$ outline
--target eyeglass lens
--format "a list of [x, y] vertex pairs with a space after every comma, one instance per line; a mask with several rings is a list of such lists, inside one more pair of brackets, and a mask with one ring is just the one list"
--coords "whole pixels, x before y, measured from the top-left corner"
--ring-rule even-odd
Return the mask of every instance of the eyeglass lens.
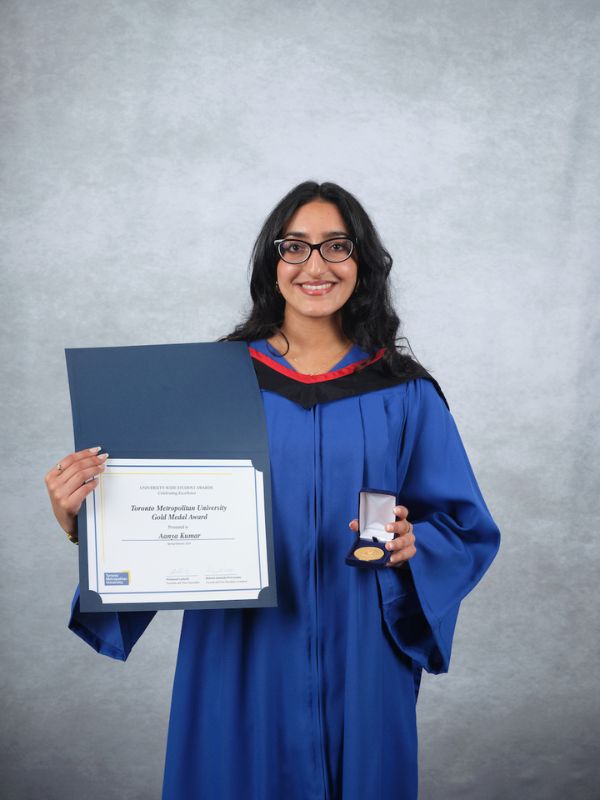
[[[333, 239], [322, 244], [320, 248], [321, 254], [325, 260], [332, 262], [340, 262], [345, 260], [351, 255], [353, 246], [352, 240], [341, 238], [339, 239]], [[279, 246], [281, 258], [290, 263], [300, 263], [307, 260], [311, 251], [308, 244], [299, 240], [284, 240]]]

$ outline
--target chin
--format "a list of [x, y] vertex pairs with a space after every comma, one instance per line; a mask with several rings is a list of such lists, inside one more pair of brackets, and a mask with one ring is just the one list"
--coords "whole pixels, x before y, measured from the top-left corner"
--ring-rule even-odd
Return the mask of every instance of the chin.
[[305, 304], [294, 304], [292, 307], [297, 314], [312, 317], [322, 317], [335, 315], [343, 306], [343, 304], [328, 304], [317, 302], [310, 302]]
[[340, 311], [349, 299], [350, 295], [344, 299], [337, 297], [336, 299], [323, 297], [305, 298], [301, 298], [301, 303], [296, 296], [292, 299], [286, 298], [286, 304], [298, 314], [311, 317], [331, 316]]

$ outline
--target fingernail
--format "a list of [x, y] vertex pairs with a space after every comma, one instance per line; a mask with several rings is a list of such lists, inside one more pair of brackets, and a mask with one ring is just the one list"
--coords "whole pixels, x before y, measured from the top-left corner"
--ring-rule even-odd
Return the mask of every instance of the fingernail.
[[386, 549], [391, 550], [392, 548], [391, 542], [389, 542], [385, 545]]
[[109, 455], [108, 453], [103, 453], [98, 456], [101, 459], [107, 459]]
[[393, 524], [387, 524], [385, 529], [387, 530], [385, 531], [392, 532], [394, 529]]
[[102, 449], [101, 446], [97, 446], [99, 447], [94, 447], [89, 449], [89, 452], [94, 453], [96, 453]]

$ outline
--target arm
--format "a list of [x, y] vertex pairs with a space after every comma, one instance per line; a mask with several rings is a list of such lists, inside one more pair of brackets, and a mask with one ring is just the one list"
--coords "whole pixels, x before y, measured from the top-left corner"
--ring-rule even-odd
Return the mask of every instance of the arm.
[[408, 508], [414, 531], [416, 552], [407, 562], [408, 569], [377, 569], [385, 622], [395, 643], [420, 666], [435, 674], [448, 671], [454, 630], [461, 601], [477, 584], [490, 565], [499, 547], [500, 533], [481, 494], [453, 417], [430, 380], [420, 378], [407, 383], [405, 425], [397, 460], [400, 502]]
[[68, 628], [85, 641], [99, 653], [117, 659], [125, 661], [134, 645], [145, 630], [155, 614], [155, 611], [99, 612], [84, 612], [80, 610], [78, 585], [71, 606], [71, 613]]
[[[55, 517], [70, 539], [77, 543], [76, 526], [76, 516], [86, 496], [98, 486], [97, 476], [104, 470], [107, 453], [98, 456], [100, 446], [68, 454], [45, 474], [45, 481]], [[79, 587], [77, 587], [71, 606], [71, 614], [68, 627], [98, 652], [116, 659], [126, 660], [133, 646], [154, 616], [155, 611], [113, 612], [81, 612], [79, 600]]]

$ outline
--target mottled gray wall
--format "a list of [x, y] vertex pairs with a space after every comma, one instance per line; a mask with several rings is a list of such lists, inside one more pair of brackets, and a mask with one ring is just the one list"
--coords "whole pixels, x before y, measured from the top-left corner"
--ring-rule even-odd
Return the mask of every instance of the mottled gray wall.
[[[397, 306], [416, 355], [439, 377], [488, 504], [503, 533], [502, 550], [489, 574], [462, 606], [450, 674], [425, 678], [419, 704], [422, 795], [425, 800], [591, 799], [597, 784], [598, 690], [598, 454], [599, 152], [599, 2], [390, 2], [201, 2], [6, 0], [1, 3], [3, 200], [2, 205], [2, 604], [4, 787], [9, 798], [159, 798], [168, 710], [181, 614], [159, 613], [125, 665], [99, 656], [65, 628], [77, 575], [76, 552], [52, 520], [42, 477], [58, 458], [73, 449], [63, 348], [209, 340], [231, 329], [247, 305], [247, 258], [262, 221], [275, 202], [301, 179], [335, 180], [354, 192], [372, 215], [394, 259]], [[392, 768], [395, 742], [384, 743]]]

